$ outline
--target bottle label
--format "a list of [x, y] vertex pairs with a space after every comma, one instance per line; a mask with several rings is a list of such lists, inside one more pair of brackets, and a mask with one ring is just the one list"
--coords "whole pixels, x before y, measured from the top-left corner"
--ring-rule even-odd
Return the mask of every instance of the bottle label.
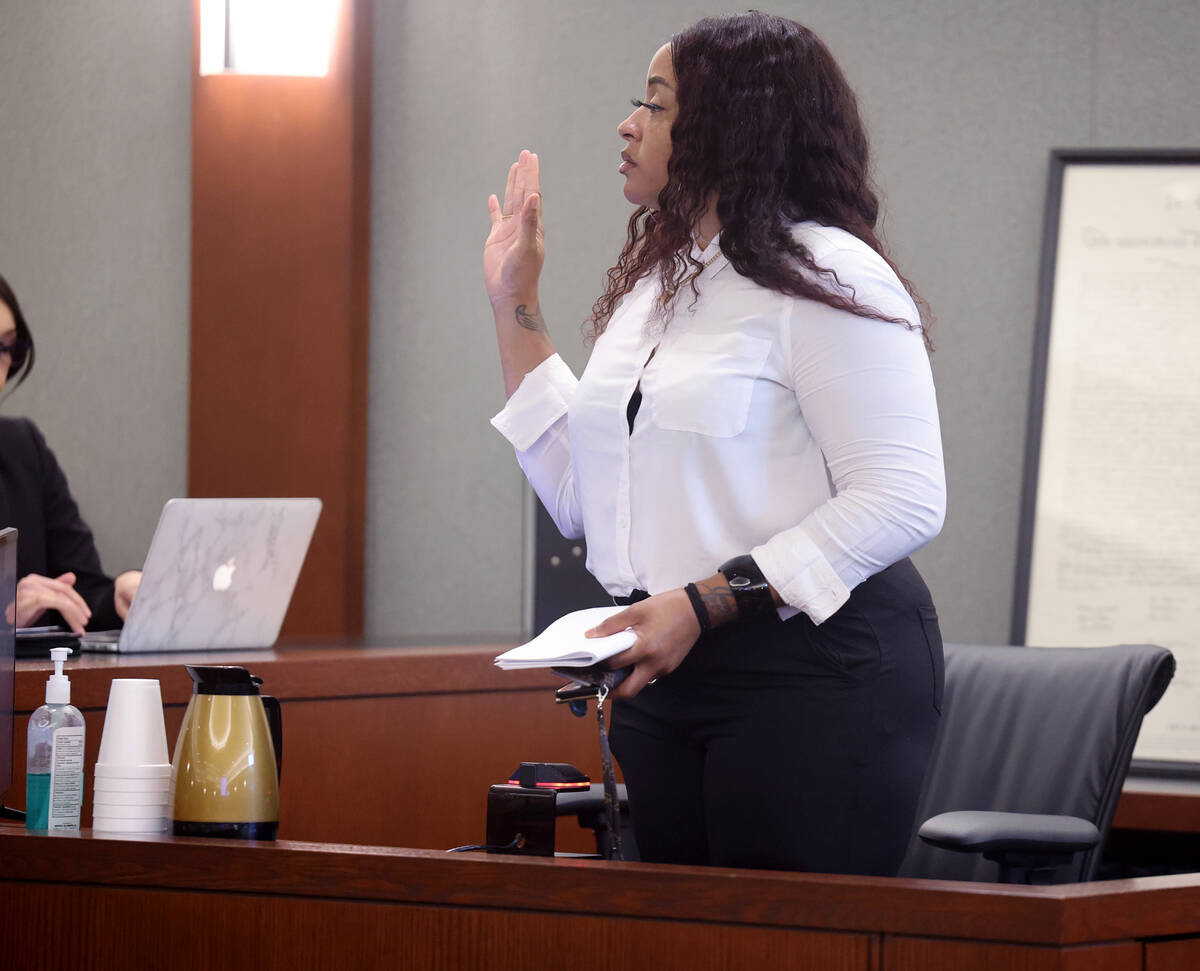
[[85, 730], [83, 726], [59, 728], [53, 732], [47, 829], [52, 830], [77, 830], [79, 826], [83, 791], [83, 781]]

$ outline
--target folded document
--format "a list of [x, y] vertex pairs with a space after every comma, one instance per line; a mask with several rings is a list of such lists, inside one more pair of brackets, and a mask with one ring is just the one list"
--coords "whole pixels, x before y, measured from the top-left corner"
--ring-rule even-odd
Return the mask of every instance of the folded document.
[[625, 608], [615, 606], [590, 608], [573, 612], [558, 619], [531, 641], [495, 657], [495, 664], [504, 670], [544, 667], [587, 667], [607, 659], [631, 647], [636, 640], [636, 635], [631, 628], [603, 637], [586, 639], [584, 633]]

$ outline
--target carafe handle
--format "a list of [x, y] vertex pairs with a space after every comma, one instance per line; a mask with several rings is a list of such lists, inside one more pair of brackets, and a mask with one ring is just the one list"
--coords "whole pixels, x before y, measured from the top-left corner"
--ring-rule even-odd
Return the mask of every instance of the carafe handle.
[[278, 699], [272, 696], [263, 695], [261, 698], [267, 718], [275, 753], [277, 772], [277, 779], [281, 779], [283, 746], [282, 721], [281, 705]]

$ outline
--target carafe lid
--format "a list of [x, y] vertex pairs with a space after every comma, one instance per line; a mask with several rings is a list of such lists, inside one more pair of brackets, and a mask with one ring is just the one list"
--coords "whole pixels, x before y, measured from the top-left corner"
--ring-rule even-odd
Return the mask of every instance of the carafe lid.
[[194, 692], [198, 694], [243, 695], [260, 695], [259, 686], [262, 682], [261, 678], [250, 674], [245, 668], [234, 666], [189, 666], [184, 666], [194, 683]]

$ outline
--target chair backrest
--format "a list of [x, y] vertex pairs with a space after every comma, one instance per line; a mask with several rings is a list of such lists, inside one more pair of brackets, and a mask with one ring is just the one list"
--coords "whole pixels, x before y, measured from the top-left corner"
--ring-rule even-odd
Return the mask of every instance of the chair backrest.
[[[950, 645], [945, 646], [945, 700], [942, 719], [918, 808], [916, 825], [937, 814], [957, 810], [983, 810], [1076, 815], [1093, 822], [1105, 838], [1111, 823], [1143, 717], [1158, 702], [1174, 673], [1175, 661], [1168, 650], [1150, 645], [1126, 645], [1102, 648], [1041, 648]], [[979, 855], [934, 848], [918, 840], [915, 833], [900, 872], [902, 876], [965, 880], [995, 881], [998, 866]], [[1086, 881], [1094, 874], [1104, 842], [1094, 850], [1080, 854], [1056, 875], [1056, 882]]]

